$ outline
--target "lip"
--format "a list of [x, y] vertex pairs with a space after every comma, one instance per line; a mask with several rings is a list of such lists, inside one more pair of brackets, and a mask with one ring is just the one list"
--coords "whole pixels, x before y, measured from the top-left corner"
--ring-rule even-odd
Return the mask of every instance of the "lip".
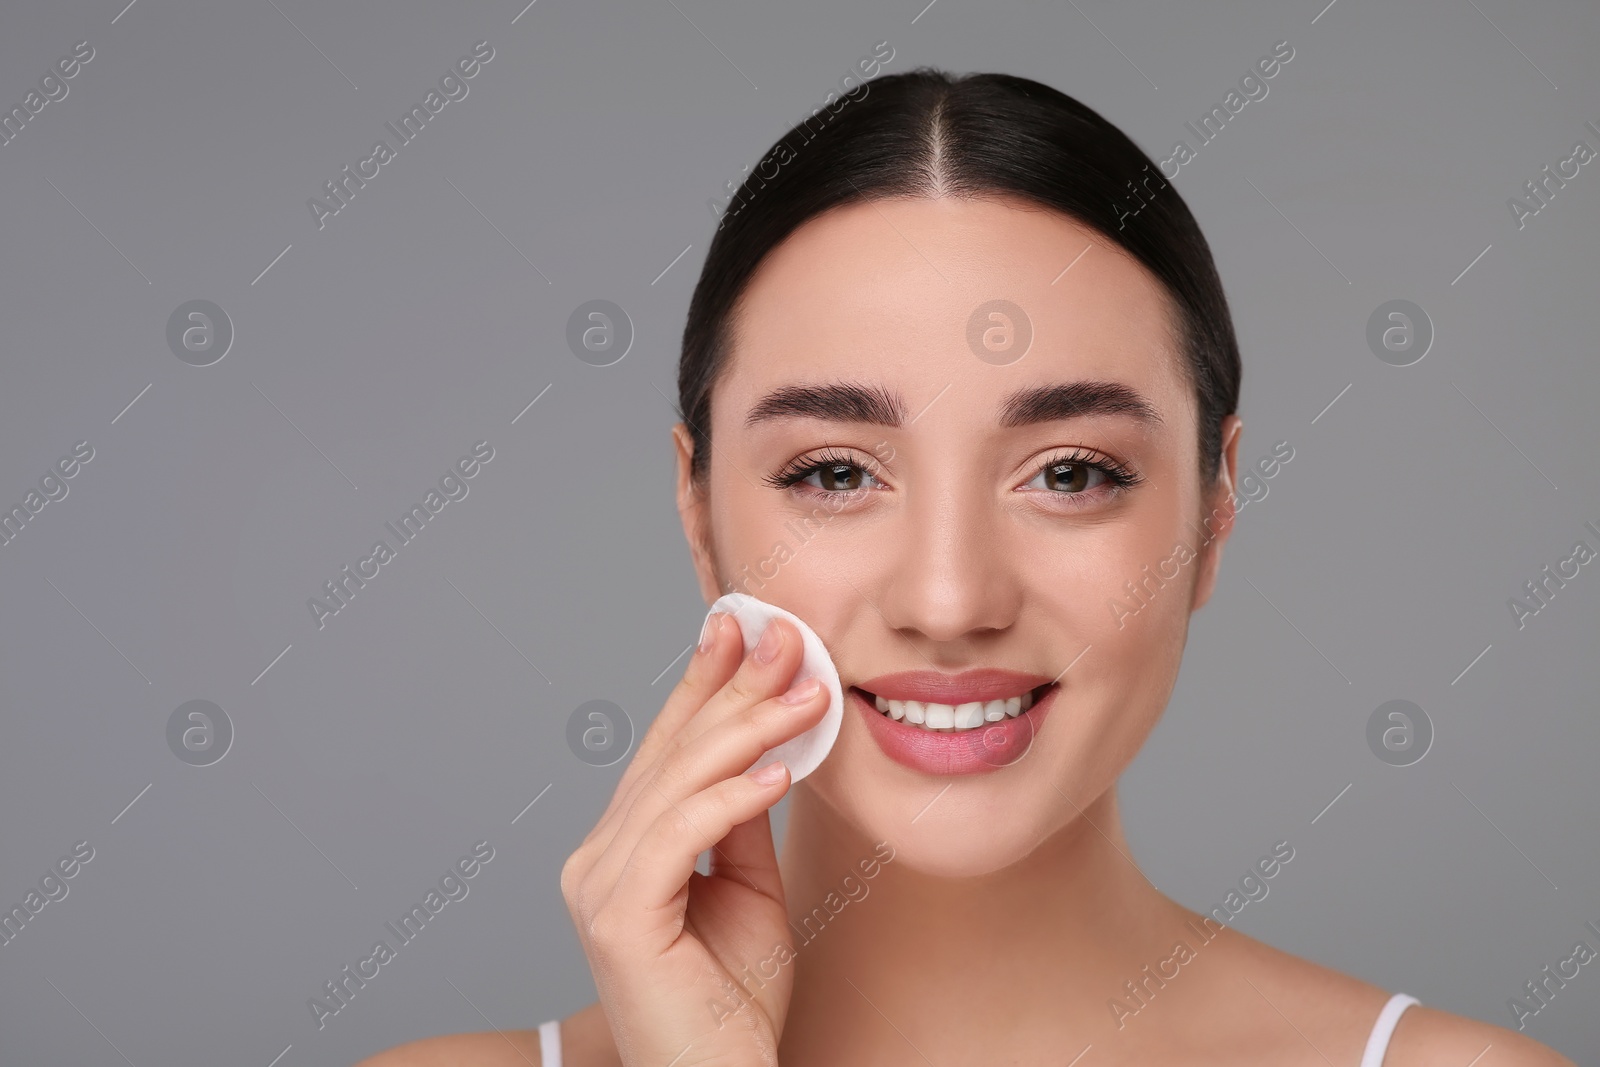
[[[866, 720], [868, 730], [887, 757], [910, 769], [936, 776], [954, 776], [987, 773], [1015, 763], [1028, 753], [1041, 725], [1058, 698], [1061, 686], [1053, 683], [1027, 710], [1016, 716], [968, 730], [952, 732], [929, 731], [893, 719], [877, 710], [866, 691], [892, 699], [922, 699], [945, 703], [965, 702], [948, 699], [951, 693], [972, 699], [991, 699], [1012, 695], [1048, 682], [1047, 678], [1007, 671], [976, 671], [944, 678], [963, 679], [955, 686], [928, 680], [938, 677], [926, 671], [887, 676], [898, 686], [891, 693], [940, 692], [944, 699], [933, 695], [924, 697], [892, 695], [870, 686], [850, 686], [845, 697]], [[1018, 685], [1018, 681], [1037, 678], [1031, 684]], [[981, 687], [988, 686], [986, 698], [972, 694], [986, 691]], [[883, 685], [882, 679], [873, 681], [872, 685]]]
[[857, 683], [861, 689], [890, 700], [910, 700], [953, 704], [1000, 699], [1019, 694], [1053, 681], [1049, 676], [996, 668], [975, 668], [953, 674], [924, 670], [904, 671], [883, 675]]

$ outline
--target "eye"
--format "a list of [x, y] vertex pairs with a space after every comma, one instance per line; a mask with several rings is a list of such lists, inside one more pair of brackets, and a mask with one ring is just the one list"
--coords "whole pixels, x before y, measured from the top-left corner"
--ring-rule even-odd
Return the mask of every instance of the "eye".
[[765, 478], [766, 483], [776, 488], [785, 488], [804, 483], [824, 494], [845, 494], [882, 485], [864, 464], [846, 453], [828, 451], [818, 455], [803, 456], [793, 461], [780, 471]]
[[830, 464], [814, 467], [800, 480], [828, 491], [851, 491], [861, 488], [864, 482], [873, 477], [858, 465], [850, 464]]
[[1069, 493], [1080, 493], [1106, 483], [1109, 479], [1103, 470], [1084, 463], [1053, 462], [1043, 468], [1033, 481], [1028, 483], [1029, 487]]
[[1053, 457], [1040, 468], [1039, 473], [1023, 487], [1063, 496], [1090, 495], [1094, 489], [1109, 487], [1103, 496], [1110, 496], [1139, 483], [1142, 479], [1132, 471], [1109, 459], [1094, 459], [1080, 451]]

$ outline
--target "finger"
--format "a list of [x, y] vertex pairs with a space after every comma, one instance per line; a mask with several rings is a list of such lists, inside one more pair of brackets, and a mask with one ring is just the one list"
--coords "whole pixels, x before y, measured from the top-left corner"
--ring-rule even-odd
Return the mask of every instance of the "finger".
[[[629, 771], [634, 777], [625, 789], [618, 787], [623, 797], [603, 818], [596, 837], [609, 843], [627, 817], [627, 812], [642, 801], [652, 803], [643, 782], [658, 775], [667, 760], [701, 735], [761, 702], [783, 692], [799, 666], [804, 651], [799, 632], [786, 620], [774, 620], [764, 638], [771, 634], [772, 644], [758, 643], [714, 693], [684, 715], [682, 708], [673, 711], [684, 719], [674, 732], [659, 734], [654, 762]], [[744, 643], [734, 619], [723, 621], [716, 640], [719, 649], [724, 643], [742, 653]], [[741, 765], [730, 767], [717, 777], [728, 777], [745, 769], [762, 753], [758, 752]], [[710, 784], [709, 778], [690, 790], [674, 795], [681, 796]]]
[[661, 710], [647, 730], [619, 780], [610, 802], [597, 823], [597, 830], [605, 826], [619, 810], [630, 806], [639, 782], [656, 762], [673, 736], [735, 672], [743, 656], [742, 637], [727, 612], [715, 612], [708, 617], [701, 640], [697, 645], [683, 676], [670, 693]]
[[[602, 899], [607, 896], [640, 839], [664, 812], [718, 782], [728, 780], [752, 766], [762, 754], [815, 725], [827, 709], [827, 691], [810, 680], [800, 688], [811, 694], [792, 706], [775, 698], [747, 711], [664, 760], [659, 773], [645, 781], [632, 806], [620, 820], [605, 846], [597, 851], [586, 873], [586, 881]], [[711, 847], [717, 841], [708, 841], [700, 850]]]
[[743, 644], [735, 623], [733, 639], [728, 639], [729, 617], [724, 611], [708, 615], [688, 667], [628, 761], [606, 807], [587, 835], [568, 858], [566, 880], [577, 887], [587, 884], [595, 864], [611, 843], [623, 816], [637, 799], [638, 789], [655, 769], [666, 741], [735, 672], [742, 657]]
[[664, 951], [681, 931], [681, 891], [694, 871], [700, 853], [728, 835], [733, 828], [765, 812], [787, 792], [790, 780], [786, 766], [773, 764], [783, 769], [774, 783], [762, 783], [751, 772], [722, 781], [664, 810], [641, 837], [620, 873], [606, 908], [615, 912], [623, 936], [648, 944], [654, 941], [658, 951]]
[[[639, 841], [664, 812], [722, 781], [729, 780], [747, 770], [766, 752], [818, 723], [827, 709], [829, 693], [812, 678], [782, 697], [772, 698], [737, 713], [665, 757], [656, 772], [638, 792], [633, 804], [621, 819], [610, 842], [595, 863], [594, 876], [600, 886], [618, 875]], [[810, 694], [795, 702], [786, 702], [785, 697], [808, 690]], [[720, 840], [720, 836], [701, 846], [702, 851]]]
[[771, 825], [770, 810], [764, 810], [755, 817], [737, 825], [712, 849], [708, 876], [726, 878], [747, 886], [782, 903], [784, 896]]
[[674, 687], [639, 746], [639, 753], [648, 762], [659, 756], [670, 740], [731, 677], [745, 657], [742, 634], [737, 623], [728, 612], [716, 612], [709, 617], [705, 633], [704, 649], [697, 647], [678, 685]]
[[707, 699], [703, 708], [687, 720], [673, 738], [674, 744], [668, 746], [669, 751], [678, 749], [762, 701], [780, 695], [789, 689], [804, 656], [804, 643], [798, 630], [787, 620], [774, 618], [763, 633], [762, 637], [743, 658], [734, 673]]

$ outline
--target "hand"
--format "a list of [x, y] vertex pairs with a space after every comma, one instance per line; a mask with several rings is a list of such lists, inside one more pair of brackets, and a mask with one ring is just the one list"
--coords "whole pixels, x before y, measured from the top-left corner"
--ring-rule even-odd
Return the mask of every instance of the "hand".
[[[788, 790], [789, 770], [779, 762], [769, 782], [741, 773], [768, 750], [819, 723], [828, 704], [827, 690], [810, 679], [779, 699], [801, 662], [801, 636], [786, 619], [773, 620], [748, 658], [736, 620], [721, 612], [712, 616], [704, 640], [629, 763], [600, 821], [562, 866], [561, 889], [586, 953], [619, 1054], [626, 1067], [687, 1067], [706, 1064], [774, 1067], [794, 978], [788, 967], [769, 980], [761, 966], [782, 947], [781, 961], [793, 952], [768, 811]], [[709, 876], [694, 870], [699, 854], [713, 848]]]

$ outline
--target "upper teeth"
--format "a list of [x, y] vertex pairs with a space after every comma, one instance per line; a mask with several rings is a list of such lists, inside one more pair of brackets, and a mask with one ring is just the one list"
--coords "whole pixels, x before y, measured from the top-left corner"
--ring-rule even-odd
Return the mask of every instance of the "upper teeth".
[[987, 722], [995, 722], [1007, 717], [1015, 717], [1032, 706], [1034, 693], [1030, 691], [1023, 694], [1003, 699], [968, 702], [954, 705], [941, 703], [890, 699], [875, 695], [876, 708], [896, 721], [903, 721], [931, 730], [953, 732], [981, 727]]

